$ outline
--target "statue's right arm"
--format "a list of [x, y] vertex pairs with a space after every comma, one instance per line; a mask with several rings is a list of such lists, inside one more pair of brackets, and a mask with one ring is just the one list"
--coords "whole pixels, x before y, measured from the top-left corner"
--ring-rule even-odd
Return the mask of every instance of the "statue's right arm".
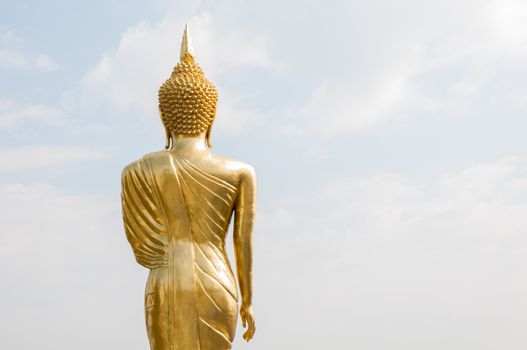
[[248, 341], [253, 337], [255, 330], [254, 318], [252, 308], [252, 246], [253, 226], [255, 211], [255, 203], [256, 181], [254, 171], [251, 167], [247, 166], [240, 172], [240, 183], [235, 205], [234, 232], [233, 236], [234, 240], [235, 255], [238, 279], [242, 298], [242, 303], [240, 311], [243, 326], [248, 325], [248, 329], [244, 335], [244, 339]]

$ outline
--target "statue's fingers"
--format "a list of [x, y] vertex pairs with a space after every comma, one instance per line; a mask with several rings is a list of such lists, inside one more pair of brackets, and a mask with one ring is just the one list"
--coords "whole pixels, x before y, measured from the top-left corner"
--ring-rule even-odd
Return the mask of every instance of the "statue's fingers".
[[242, 324], [243, 328], [246, 328], [247, 323], [246, 320], [246, 318], [243, 314], [242, 316]]
[[254, 328], [253, 330], [250, 326], [249, 329], [247, 332], [247, 336], [246, 340], [248, 341], [252, 339], [254, 334]]

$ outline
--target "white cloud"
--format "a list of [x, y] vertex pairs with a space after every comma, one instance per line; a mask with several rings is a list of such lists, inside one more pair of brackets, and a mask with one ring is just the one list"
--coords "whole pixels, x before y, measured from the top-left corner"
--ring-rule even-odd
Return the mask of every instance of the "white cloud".
[[25, 52], [22, 48], [22, 40], [15, 35], [13, 31], [8, 31], [6, 32], [0, 33], [0, 68], [4, 69], [33, 70], [45, 72], [50, 72], [55, 71], [60, 67], [51, 56], [42, 53], [38, 54], [33, 54]]
[[518, 239], [527, 229], [527, 222], [523, 219], [527, 212], [527, 159], [520, 157], [507, 157], [495, 162], [468, 167], [462, 171], [441, 175], [435, 183], [423, 184], [415, 184], [397, 175], [386, 174], [363, 178], [353, 179], [343, 185], [335, 185], [327, 195], [334, 204], [333, 217], [353, 222], [354, 217], [360, 219], [364, 230], [381, 234], [388, 234], [393, 237], [404, 237], [410, 235], [448, 235], [452, 237], [458, 235], [462, 240], [464, 235], [473, 235], [500, 240], [504, 234], [513, 235]]
[[[379, 13], [383, 21], [399, 25], [378, 25], [379, 18], [373, 15], [368, 22], [354, 15], [371, 10], [370, 6], [355, 12], [343, 5], [337, 6], [342, 12], [348, 11], [350, 16], [349, 27], [331, 36], [323, 28], [325, 44], [334, 51], [315, 52], [305, 58], [317, 72], [316, 67], [324, 73], [321, 84], [314, 89], [303, 104], [293, 105], [279, 111], [277, 118], [284, 118], [293, 121], [288, 129], [299, 131], [297, 125], [301, 119], [305, 125], [299, 132], [330, 136], [342, 133], [356, 132], [404, 118], [426, 117], [431, 112], [443, 108], [444, 115], [452, 115], [463, 107], [474, 114], [482, 103], [464, 102], [469, 97], [484, 98], [479, 95], [484, 88], [492, 86], [504, 71], [500, 72], [500, 65], [507, 65], [509, 69], [520, 69], [527, 57], [527, 7], [523, 1], [507, 1], [423, 2], [419, 5], [404, 3], [392, 11]], [[303, 35], [315, 37], [320, 28], [314, 25]], [[496, 98], [505, 100], [511, 89], [506, 86]], [[306, 48], [299, 46], [292, 51], [307, 52]], [[374, 42], [364, 42], [366, 37], [373, 38]], [[342, 42], [343, 35], [349, 37], [348, 41]], [[356, 33], [369, 33], [364, 38]], [[288, 54], [298, 60], [303, 58]], [[342, 61], [337, 63], [335, 57]], [[512, 65], [506, 61], [513, 60]]]
[[48, 123], [58, 121], [61, 112], [58, 110], [44, 104], [33, 104], [31, 103], [21, 104], [13, 100], [7, 99], [0, 99], [0, 129], [12, 129], [23, 124], [39, 123], [43, 122]]
[[[84, 105], [100, 104], [129, 111], [138, 110], [152, 120], [158, 120], [151, 117], [157, 114], [157, 90], [164, 80], [169, 77], [171, 71], [178, 62], [181, 38], [184, 25], [183, 21], [168, 14], [165, 19], [157, 23], [142, 22], [125, 30], [115, 51], [105, 53], [98, 63], [86, 73], [82, 81], [81, 96]], [[226, 88], [221, 82], [234, 70], [246, 67], [267, 68], [272, 67], [262, 38], [251, 37], [233, 29], [227, 30], [216, 26], [212, 15], [205, 13], [190, 18], [189, 22], [197, 60], [203, 68], [207, 77], [217, 85], [220, 93], [218, 112], [221, 116], [218, 129], [225, 132], [238, 130], [251, 111], [239, 104], [244, 94]]]
[[[297, 198], [296, 206], [276, 206], [270, 214], [259, 213], [255, 235], [255, 308], [258, 331], [252, 347], [256, 349], [318, 349], [326, 347], [342, 348], [351, 343], [364, 349], [379, 349], [385, 344], [398, 344], [395, 349], [419, 349], [432, 340], [428, 348], [433, 350], [474, 348], [490, 350], [505, 342], [509, 349], [520, 349], [526, 345], [521, 322], [527, 309], [524, 299], [527, 285], [521, 278], [527, 250], [525, 215], [527, 211], [527, 160], [522, 157], [508, 157], [498, 161], [449, 172], [426, 184], [415, 183], [396, 174], [385, 174], [353, 178], [322, 191], [322, 197]], [[147, 347], [142, 302], [146, 272], [135, 264], [121, 227], [117, 196], [111, 200], [87, 195], [69, 195], [49, 185], [0, 185], [0, 204], [2, 231], [0, 238], [0, 271], [4, 277], [0, 285], [5, 295], [0, 324], [7, 334], [4, 340], [8, 344], [20, 338], [21, 329], [33, 336], [17, 342], [22, 350], [53, 343], [54, 347], [83, 349], [124, 347], [138, 350]], [[312, 214], [305, 209], [312, 205], [317, 209]], [[243, 346], [238, 333], [236, 346]]]
[[524, 1], [518, 0], [505, 0], [497, 1], [497, 0], [490, 3], [488, 7], [488, 13], [495, 43], [499, 49], [517, 53], [523, 55], [527, 55], [527, 5]]
[[408, 77], [400, 76], [388, 77], [377, 85], [363, 91], [348, 91], [346, 86], [332, 85], [325, 82], [315, 90], [307, 103], [298, 110], [294, 109], [291, 113], [294, 121], [293, 126], [296, 130], [300, 120], [304, 121], [304, 131], [314, 131], [326, 136], [331, 136], [344, 132], [361, 130], [389, 119], [399, 118], [397, 112], [415, 99], [408, 85]]
[[[442, 108], [442, 113], [451, 115], [453, 110], [477, 110], [477, 105], [465, 105], [466, 98], [478, 98], [483, 88], [492, 84], [496, 78], [496, 63], [508, 57], [524, 57], [527, 40], [522, 33], [526, 7], [519, 1], [488, 1], [483, 3], [474, 1], [441, 3], [425, 2], [420, 6], [407, 2], [392, 11], [375, 15], [368, 22], [357, 14], [373, 10], [372, 5], [358, 11], [351, 5], [340, 4], [332, 10], [351, 15], [345, 27], [339, 15], [329, 26], [320, 27], [320, 19], [305, 9], [299, 10], [299, 16], [306, 15], [310, 25], [293, 21], [255, 28], [248, 24], [246, 31], [237, 30], [236, 22], [244, 11], [262, 11], [261, 16], [254, 19], [259, 24], [267, 16], [272, 16], [270, 9], [228, 1], [208, 11], [196, 7], [190, 22], [197, 57], [209, 78], [219, 85], [220, 95], [217, 124], [220, 132], [239, 131], [249, 122], [276, 124], [274, 119], [280, 119], [281, 131], [310, 135], [314, 133], [331, 137], [341, 133], [357, 132], [389, 122], [409, 118], [424, 117]], [[138, 111], [153, 123], [157, 120], [157, 89], [177, 62], [183, 21], [181, 12], [170, 5], [164, 18], [156, 23], [143, 21], [125, 31], [116, 49], [105, 53], [98, 63], [84, 75], [81, 90], [83, 106], [90, 107], [102, 104], [131, 112]], [[273, 103], [277, 96], [269, 96], [270, 101], [258, 110], [248, 106], [247, 91], [232, 88], [232, 74], [251, 67], [285, 73], [284, 67], [293, 70], [306, 66], [305, 74], [298, 82], [298, 88], [320, 82], [306, 97], [305, 102]], [[441, 70], [452, 69], [461, 65], [468, 66], [456, 78], [437, 82]], [[389, 23], [400, 23], [403, 17], [405, 22], [395, 28], [377, 25], [379, 20]], [[300, 33], [309, 40], [296, 40], [290, 33]], [[284, 4], [283, 11], [295, 11], [293, 4]], [[256, 82], [242, 85], [259, 91]], [[320, 9], [321, 16], [330, 11], [329, 7]], [[374, 43], [359, 33], [368, 32]], [[287, 80], [299, 78], [282, 76]], [[297, 128], [300, 119], [303, 127]], [[232, 19], [229, 27], [224, 24]]]
[[277, 232], [283, 232], [295, 228], [295, 224], [298, 224], [298, 217], [296, 213], [292, 212], [283, 208], [278, 208], [273, 211], [269, 213], [262, 211], [258, 211], [257, 216], [257, 225], [259, 234], [268, 235], [272, 235]]
[[6, 148], [0, 148], [0, 171], [16, 171], [40, 168], [46, 168], [60, 166], [70, 163], [85, 160], [94, 160], [106, 158], [106, 155], [100, 151], [89, 148], [72, 147], [62, 146], [22, 146], [24, 147]]
[[474, 349], [494, 349], [504, 342], [511, 348], [519, 350], [527, 344], [521, 327], [527, 307], [524, 296], [527, 284], [521, 277], [527, 260], [527, 221], [527, 157], [507, 157], [497, 161], [468, 167], [459, 171], [446, 173], [427, 183], [414, 182], [398, 174], [382, 174], [350, 178], [324, 189], [322, 197], [310, 197], [309, 204], [287, 209], [296, 219], [293, 226], [279, 224], [261, 236], [256, 235], [256, 316], [260, 326], [256, 348], [295, 349], [344, 348], [350, 344], [361, 349], [394, 349]]
[[115, 199], [110, 200], [94, 196], [65, 194], [57, 188], [44, 184], [37, 185], [5, 184], [0, 186], [0, 206], [2, 231], [0, 235], [0, 272], [3, 277], [0, 286], [2, 291], [0, 325], [3, 331], [2, 341], [6, 344], [16, 344], [20, 350], [53, 347], [59, 349], [108, 349], [113, 348], [144, 349], [148, 346], [142, 320], [143, 312], [141, 303], [144, 284], [146, 279], [145, 272], [137, 267], [129, 250], [120, 224], [120, 212]]

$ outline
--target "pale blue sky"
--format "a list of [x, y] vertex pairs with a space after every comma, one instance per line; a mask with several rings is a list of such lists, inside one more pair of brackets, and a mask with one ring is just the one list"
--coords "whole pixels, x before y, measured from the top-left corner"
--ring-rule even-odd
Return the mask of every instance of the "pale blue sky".
[[0, 251], [1, 294], [0, 339], [5, 349], [148, 349], [141, 302], [147, 272], [135, 264], [121, 227], [119, 200], [120, 171], [125, 164], [165, 145], [157, 110], [156, 91], [176, 63], [183, 25], [189, 21], [197, 60], [220, 91], [218, 114], [212, 137], [213, 151], [246, 161], [256, 168], [259, 186], [257, 223], [255, 230], [255, 301], [257, 333], [253, 343], [236, 342], [236, 349], [280, 350], [333, 348], [370, 350], [523, 349], [527, 346], [527, 284], [524, 277], [527, 266], [527, 68], [527, 5], [523, 0], [373, 1], [195, 1], [179, 2], [161, 1], [24, 1], [0, 3]]

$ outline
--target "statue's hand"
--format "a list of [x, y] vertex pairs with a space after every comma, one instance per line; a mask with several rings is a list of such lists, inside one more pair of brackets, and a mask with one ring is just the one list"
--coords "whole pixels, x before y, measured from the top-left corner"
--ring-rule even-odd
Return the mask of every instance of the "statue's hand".
[[255, 329], [255, 324], [253, 310], [251, 305], [248, 306], [242, 305], [240, 311], [240, 313], [242, 321], [242, 325], [245, 329], [248, 325], [248, 330], [244, 333], [243, 337], [247, 342], [251, 340], [253, 338], [256, 328]]

